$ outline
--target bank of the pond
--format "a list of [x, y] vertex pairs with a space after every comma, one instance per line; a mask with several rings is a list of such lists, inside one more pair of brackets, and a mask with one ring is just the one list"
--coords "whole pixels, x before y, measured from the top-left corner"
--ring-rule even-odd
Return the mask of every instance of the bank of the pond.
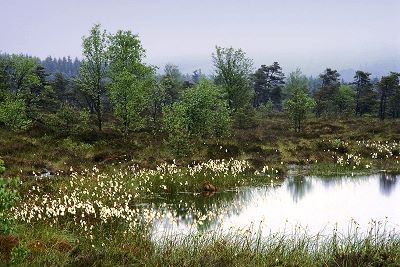
[[[100, 239], [88, 240], [61, 229], [54, 228], [21, 226], [18, 230], [17, 236], [12, 236], [19, 244], [18, 250], [14, 248], [11, 254], [9, 249], [2, 246], [0, 253], [2, 266], [11, 263], [15, 266], [398, 266], [400, 262], [400, 237], [396, 234], [384, 233], [376, 229], [366, 236], [361, 236], [356, 233], [348, 235], [312, 236], [300, 233], [296, 235], [278, 234], [265, 239], [257, 238], [257, 232], [245, 231], [241, 234], [233, 233], [226, 235], [197, 235], [187, 236], [183, 242], [172, 239], [165, 240], [162, 246], [154, 243], [145, 235], [145, 231], [139, 230], [128, 235], [106, 234]], [[13, 238], [0, 236], [0, 243]]]

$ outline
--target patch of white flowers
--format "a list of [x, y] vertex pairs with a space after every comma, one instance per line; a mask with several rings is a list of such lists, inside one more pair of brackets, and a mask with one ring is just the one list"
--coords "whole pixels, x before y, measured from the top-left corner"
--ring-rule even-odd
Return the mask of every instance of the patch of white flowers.
[[[102, 172], [95, 166], [90, 170], [85, 170], [79, 173], [71, 169], [71, 175], [58, 178], [60, 184], [57, 191], [46, 191], [41, 177], [37, 177], [37, 183], [31, 187], [18, 204], [13, 209], [14, 218], [25, 223], [45, 223], [51, 226], [63, 224], [74, 225], [83, 230], [88, 236], [92, 236], [93, 227], [115, 223], [121, 223], [127, 226], [127, 231], [132, 230], [139, 224], [152, 224], [156, 218], [157, 220], [168, 218], [176, 220], [177, 214], [164, 213], [154, 207], [142, 204], [143, 198], [169, 191], [173, 186], [183, 191], [190, 191], [196, 185], [202, 186], [202, 181], [209, 180], [215, 182], [222, 178], [233, 177], [238, 180], [247, 178], [250, 165], [246, 160], [230, 160], [211, 160], [207, 162], [185, 167], [178, 167], [175, 163], [169, 164], [161, 164], [155, 170], [141, 169], [137, 166], [132, 166], [122, 169], [115, 169], [111, 172]], [[198, 218], [193, 221], [202, 223], [219, 215], [213, 213], [207, 214], [198, 213]], [[278, 172], [272, 168], [265, 167], [257, 175], [270, 177], [274, 173]], [[188, 207], [186, 202], [186, 209], [194, 209], [194, 207]]]
[[[325, 150], [324, 151], [331, 153], [331, 157], [334, 159], [335, 163], [341, 166], [350, 166], [354, 169], [361, 167], [365, 167], [367, 169], [372, 168], [374, 160], [394, 160], [398, 165], [399, 163], [400, 143], [395, 141], [377, 141], [367, 140], [351, 142], [342, 141], [342, 140], [337, 139], [335, 140], [328, 140], [326, 141], [334, 148]], [[347, 151], [351, 149], [354, 150], [351, 152], [340, 153], [341, 149]]]

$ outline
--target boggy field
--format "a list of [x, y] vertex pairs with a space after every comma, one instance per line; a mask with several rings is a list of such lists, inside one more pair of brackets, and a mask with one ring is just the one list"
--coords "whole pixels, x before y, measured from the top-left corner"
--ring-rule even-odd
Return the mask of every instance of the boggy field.
[[[6, 176], [31, 176], [35, 173], [39, 174], [45, 169], [52, 172], [68, 173], [71, 167], [78, 172], [91, 168], [95, 165], [101, 168], [111, 168], [115, 164], [128, 166], [133, 164], [143, 168], [153, 168], [164, 163], [184, 166], [198, 162], [205, 162], [211, 159], [228, 159], [247, 160], [252, 167], [259, 168], [265, 165], [274, 165], [280, 169], [286, 169], [288, 165], [293, 164], [308, 166], [323, 164], [336, 164], [338, 160], [344, 165], [348, 165], [347, 156], [351, 162], [360, 160], [358, 167], [364, 167], [368, 165], [372, 169], [396, 169], [397, 159], [399, 155], [398, 143], [400, 139], [400, 122], [396, 120], [382, 121], [372, 118], [318, 118], [310, 119], [301, 134], [294, 132], [289, 121], [283, 115], [277, 114], [268, 118], [260, 117], [264, 114], [257, 114], [255, 118], [246, 120], [232, 130], [229, 136], [219, 139], [212, 139], [205, 142], [201, 140], [191, 140], [188, 154], [177, 158], [165, 141], [168, 137], [159, 132], [142, 132], [132, 133], [127, 138], [111, 128], [105, 129], [102, 133], [91, 132], [85, 135], [75, 136], [66, 136], [52, 133], [45, 129], [37, 127], [27, 132], [18, 134], [5, 129], [0, 129], [0, 156], [7, 166]], [[375, 165], [368, 164], [368, 159], [383, 159], [375, 162]]]
[[[235, 193], [223, 195], [244, 187], [279, 187], [288, 176], [318, 175], [323, 176], [355, 176], [383, 171], [394, 173], [399, 172], [400, 130], [398, 121], [383, 122], [369, 118], [337, 119], [330, 123], [323, 119], [312, 119], [301, 135], [292, 131], [283, 117], [276, 116], [269, 120], [255, 121], [245, 129], [237, 129], [227, 138], [206, 143], [192, 143], [190, 155], [175, 159], [162, 140], [162, 134], [136, 133], [128, 137], [120, 136], [111, 129], [90, 138], [56, 136], [37, 128], [29, 132], [16, 134], [1, 129], [0, 152], [4, 174], [0, 192], [3, 227], [0, 239], [1, 263], [23, 266], [178, 266], [377, 266], [398, 265], [400, 261], [400, 239], [396, 231], [389, 231], [382, 222], [372, 222], [367, 230], [361, 232], [354, 221], [350, 232], [315, 236], [301, 229], [291, 233], [278, 233], [264, 236], [262, 224], [247, 228], [215, 228], [209, 231], [207, 226], [224, 218], [227, 209], [220, 207], [235, 200]], [[154, 224], [167, 218], [176, 223], [183, 216], [197, 231], [181, 236], [166, 234], [154, 236]], [[174, 203], [175, 213], [165, 209], [170, 201]], [[185, 201], [175, 199], [183, 194], [189, 196]], [[11, 178], [19, 175], [18, 181]]]

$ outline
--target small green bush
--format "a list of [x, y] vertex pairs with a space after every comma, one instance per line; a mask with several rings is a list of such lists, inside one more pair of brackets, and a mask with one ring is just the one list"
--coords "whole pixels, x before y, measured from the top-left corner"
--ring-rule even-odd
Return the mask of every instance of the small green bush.
[[268, 116], [272, 114], [273, 110], [273, 102], [270, 100], [266, 102], [267, 103], [262, 104], [257, 108], [259, 112], [265, 115], [269, 115]]
[[83, 133], [89, 129], [89, 120], [90, 116], [89, 112], [85, 111], [80, 111], [73, 107], [68, 105], [64, 105], [53, 115], [48, 115], [47, 122], [51, 129], [57, 133], [63, 135], [79, 135]]
[[0, 178], [0, 234], [7, 234], [11, 232], [13, 225], [13, 220], [10, 215], [9, 212], [12, 207], [18, 199], [18, 193], [16, 189], [19, 183], [19, 179], [8, 179]]
[[255, 111], [253, 107], [251, 106], [247, 106], [247, 107], [237, 110], [235, 114], [234, 115], [234, 119], [235, 127], [239, 128], [240, 129], [250, 129], [256, 127], [257, 125], [255, 118]]
[[25, 130], [29, 128], [31, 121], [27, 116], [26, 105], [23, 99], [15, 99], [11, 97], [7, 97], [4, 102], [0, 103], [0, 123], [11, 129], [15, 131]]
[[12, 249], [11, 254], [11, 263], [13, 266], [16, 265], [22, 264], [25, 260], [27, 256], [29, 253], [29, 249], [26, 244], [27, 243], [20, 243], [19, 246], [16, 247]]
[[5, 169], [5, 164], [3, 160], [1, 158], [0, 160], [0, 174], [4, 173], [6, 168]]
[[64, 139], [60, 142], [60, 145], [68, 150], [73, 152], [77, 154], [82, 154], [90, 152], [92, 149], [93, 151], [93, 145], [77, 141], [75, 141], [69, 137]]

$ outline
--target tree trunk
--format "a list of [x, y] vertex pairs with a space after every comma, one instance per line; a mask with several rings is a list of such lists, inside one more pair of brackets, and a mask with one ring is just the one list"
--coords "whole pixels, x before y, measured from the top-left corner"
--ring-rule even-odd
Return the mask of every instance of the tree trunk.
[[98, 123], [98, 128], [101, 133], [102, 129], [102, 120], [101, 107], [101, 103], [100, 90], [98, 89], [97, 97], [96, 102], [96, 106], [97, 106], [96, 110]]
[[385, 105], [386, 99], [384, 91], [383, 91], [381, 96], [380, 103], [380, 119], [383, 120], [385, 119]]
[[360, 94], [361, 89], [359, 88], [358, 87], [357, 93], [356, 100], [355, 115], [359, 115], [357, 114], [361, 115], [360, 108], [360, 102], [359, 104], [360, 98], [360, 96], [361, 92]]

